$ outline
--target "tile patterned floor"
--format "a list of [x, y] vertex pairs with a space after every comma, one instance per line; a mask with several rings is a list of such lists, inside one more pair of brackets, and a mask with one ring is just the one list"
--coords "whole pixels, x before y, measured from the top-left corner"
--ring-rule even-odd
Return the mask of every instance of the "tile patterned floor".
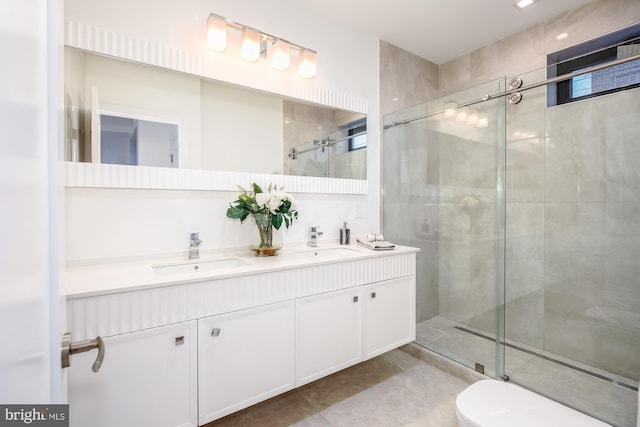
[[315, 426], [382, 427], [409, 426], [438, 427], [458, 427], [455, 411], [455, 397], [470, 384], [400, 350], [394, 350], [337, 373], [208, 424], [205, 427], [259, 426], [264, 427], [294, 426], [299, 427]]

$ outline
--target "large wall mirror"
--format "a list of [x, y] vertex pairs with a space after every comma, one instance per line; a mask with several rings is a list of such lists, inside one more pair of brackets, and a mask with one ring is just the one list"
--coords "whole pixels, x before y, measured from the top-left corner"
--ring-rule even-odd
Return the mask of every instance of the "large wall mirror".
[[327, 107], [203, 78], [195, 75], [116, 58], [67, 46], [65, 54], [66, 161], [83, 163], [157, 167], [212, 171], [305, 176], [357, 180], [366, 180], [366, 114]]

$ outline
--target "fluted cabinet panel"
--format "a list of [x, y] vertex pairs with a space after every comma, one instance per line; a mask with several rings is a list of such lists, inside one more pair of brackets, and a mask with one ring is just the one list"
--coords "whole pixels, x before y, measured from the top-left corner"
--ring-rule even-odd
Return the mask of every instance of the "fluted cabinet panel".
[[96, 336], [110, 336], [234, 311], [382, 281], [415, 274], [415, 253], [409, 253], [318, 265], [195, 283], [168, 286], [92, 297], [72, 298], [68, 300], [68, 324], [75, 340], [92, 338]]
[[315, 177], [235, 172], [147, 167], [77, 162], [66, 162], [65, 186], [70, 187], [114, 188], [160, 189], [175, 190], [201, 190], [236, 191], [238, 183], [243, 183], [246, 187], [252, 182], [277, 182], [289, 191], [297, 193], [358, 194], [366, 194], [368, 190], [368, 185], [366, 180]]

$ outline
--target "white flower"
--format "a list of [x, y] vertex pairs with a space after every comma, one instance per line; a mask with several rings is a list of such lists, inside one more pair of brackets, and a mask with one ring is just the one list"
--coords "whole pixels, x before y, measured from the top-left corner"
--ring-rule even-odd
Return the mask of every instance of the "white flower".
[[267, 206], [272, 214], [276, 214], [276, 212], [282, 203], [281, 200], [276, 197], [273, 197], [268, 201]]
[[297, 202], [294, 196], [290, 194], [287, 194], [286, 197], [287, 200], [291, 202], [291, 206], [290, 210], [297, 210]]
[[257, 204], [260, 208], [265, 207], [269, 201], [271, 197], [272, 196], [268, 193], [256, 193], [255, 195], [255, 199]]

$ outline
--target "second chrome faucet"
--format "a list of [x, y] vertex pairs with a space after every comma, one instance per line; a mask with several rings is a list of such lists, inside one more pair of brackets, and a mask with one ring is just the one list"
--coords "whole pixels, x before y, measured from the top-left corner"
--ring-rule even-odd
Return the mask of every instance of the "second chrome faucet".
[[190, 233], [190, 240], [189, 259], [198, 259], [199, 257], [199, 247], [202, 242], [202, 241], [199, 237], [199, 232], [193, 232], [195, 233]]
[[319, 230], [320, 226], [312, 226], [310, 227], [309, 228], [309, 233], [308, 238], [307, 245], [311, 247], [317, 247], [317, 245], [318, 237], [324, 233], [320, 231]]

